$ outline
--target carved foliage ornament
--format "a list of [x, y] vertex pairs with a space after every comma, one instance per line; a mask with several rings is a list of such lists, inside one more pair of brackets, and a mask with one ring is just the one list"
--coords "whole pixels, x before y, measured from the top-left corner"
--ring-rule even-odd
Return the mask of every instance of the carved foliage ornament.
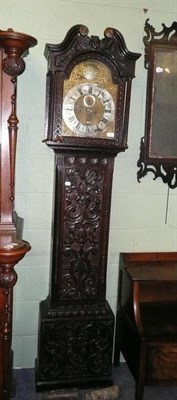
[[[65, 157], [64, 189], [64, 198], [62, 218], [62, 238], [57, 237], [57, 244], [56, 248], [58, 252], [62, 242], [64, 242], [59, 254], [54, 258], [56, 263], [55, 268], [58, 274], [60, 270], [60, 285], [58, 295], [62, 300], [67, 300], [71, 301], [92, 299], [97, 300], [99, 296], [99, 288], [101, 284], [105, 287], [105, 277], [104, 270], [106, 255], [104, 251], [101, 259], [100, 250], [100, 245], [101, 237], [104, 238], [104, 243], [106, 246], [106, 236], [104, 230], [108, 223], [107, 220], [110, 200], [109, 193], [105, 193], [104, 182], [106, 175], [107, 189], [111, 184], [112, 174], [109, 173], [110, 163], [106, 157], [96, 158], [98, 157], [78, 156], [73, 155], [69, 157]], [[63, 167], [59, 156], [57, 163], [58, 177], [62, 174]], [[103, 213], [103, 196], [106, 195], [107, 200]], [[58, 268], [58, 263], [63, 265], [62, 270]], [[58, 179], [59, 183], [61, 185], [62, 179]], [[104, 216], [105, 224], [101, 221]], [[59, 193], [61, 193], [61, 186], [59, 186]], [[60, 205], [60, 197], [57, 204]]]
[[100, 235], [100, 207], [102, 198], [103, 176], [102, 171], [87, 168], [83, 169], [78, 169], [74, 168], [67, 171], [66, 180], [71, 185], [66, 188], [65, 219], [65, 228], [66, 226], [64, 241], [64, 254], [68, 271], [63, 278], [63, 297], [70, 293], [70, 297], [75, 296], [80, 299], [85, 293], [85, 297], [95, 297], [96, 291], [98, 274], [96, 273], [98, 261], [98, 235]]
[[[71, 321], [70, 325], [65, 319], [62, 323], [56, 325], [51, 322], [44, 323], [43, 328], [43, 345], [41, 349], [42, 355], [44, 360], [42, 370], [42, 379], [50, 379], [52, 380], [74, 378], [79, 375], [82, 376], [93, 376], [101, 374], [104, 375], [110, 374], [111, 356], [111, 346], [113, 330], [113, 323], [103, 318], [102, 321], [92, 321], [84, 320], [74, 324]], [[55, 368], [52, 368], [53, 362], [55, 362]], [[51, 352], [52, 354], [52, 363], [51, 360]]]
[[[106, 28], [104, 32], [104, 37], [102, 40], [97, 36], [88, 36], [89, 32], [88, 28], [83, 25], [74, 25], [68, 32], [63, 42], [57, 45], [55, 44], [46, 44], [45, 53], [47, 60], [51, 51], [52, 51], [53, 55], [50, 59], [49, 68], [53, 71], [58, 70], [63, 71], [63, 74], [70, 71], [73, 67], [73, 63], [68, 70], [68, 68], [74, 56], [76, 64], [78, 61], [76, 57], [85, 59], [85, 51], [93, 53], [92, 56], [94, 57], [95, 50], [102, 55], [102, 52], [110, 61], [110, 67], [115, 68], [114, 73], [115, 71], [114, 77], [117, 81], [117, 70], [119, 71], [119, 75], [125, 78], [134, 78], [135, 66], [135, 62], [140, 55], [129, 51], [126, 46], [123, 36], [118, 30], [111, 28]], [[54, 56], [56, 51], [59, 56]], [[62, 57], [61, 54], [65, 51]]]
[[145, 45], [145, 67], [148, 71], [147, 84], [146, 112], [145, 135], [141, 140], [140, 151], [140, 156], [137, 165], [139, 169], [137, 173], [137, 177], [138, 181], [149, 172], [153, 173], [155, 180], [159, 177], [172, 189], [177, 187], [177, 111], [176, 107], [177, 101], [177, 22], [174, 22], [169, 28], [162, 24], [163, 28], [160, 32], [156, 32], [147, 20], [145, 26], [146, 35], [143, 40]]

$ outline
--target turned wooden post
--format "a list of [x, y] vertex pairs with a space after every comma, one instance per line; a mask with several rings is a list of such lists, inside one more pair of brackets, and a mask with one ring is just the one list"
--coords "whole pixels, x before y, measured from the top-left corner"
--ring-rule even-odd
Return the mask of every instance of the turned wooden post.
[[12, 333], [13, 288], [17, 280], [17, 276], [14, 267], [24, 256], [30, 249], [30, 244], [22, 239], [20, 235], [22, 219], [18, 217], [14, 210], [15, 172], [15, 164], [18, 121], [16, 113], [16, 96], [17, 76], [23, 73], [25, 67], [25, 63], [22, 57], [24, 56], [28, 49], [37, 43], [36, 39], [25, 34], [15, 32], [11, 29], [4, 31], [0, 31], [0, 400], [9, 400], [11, 391], [12, 379], [12, 365], [13, 353], [11, 349]]

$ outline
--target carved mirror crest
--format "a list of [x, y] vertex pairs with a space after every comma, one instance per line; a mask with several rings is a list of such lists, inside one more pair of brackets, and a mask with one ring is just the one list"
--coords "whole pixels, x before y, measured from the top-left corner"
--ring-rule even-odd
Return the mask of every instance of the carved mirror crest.
[[146, 105], [145, 136], [141, 139], [140, 152], [140, 156], [137, 165], [139, 169], [137, 173], [137, 177], [138, 181], [150, 172], [154, 173], [154, 179], [161, 177], [164, 183], [167, 183], [170, 188], [177, 188], [177, 22], [174, 22], [169, 28], [162, 24], [163, 28], [160, 32], [156, 32], [152, 25], [147, 20], [145, 24], [145, 29], [146, 35], [143, 39], [145, 47], [145, 67], [148, 71], [147, 82]]

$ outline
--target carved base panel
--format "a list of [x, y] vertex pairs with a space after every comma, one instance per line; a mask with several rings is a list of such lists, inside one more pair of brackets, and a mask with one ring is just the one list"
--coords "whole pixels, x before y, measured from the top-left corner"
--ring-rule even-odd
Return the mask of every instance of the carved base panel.
[[66, 387], [74, 385], [80, 386], [85, 385], [91, 386], [95, 382], [107, 382], [112, 383], [112, 352], [114, 325], [114, 315], [107, 302], [99, 309], [93, 313], [92, 307], [86, 311], [83, 309], [76, 313], [74, 307], [68, 311], [65, 306], [65, 310], [53, 312], [47, 311], [48, 305], [47, 300], [40, 303], [38, 359], [36, 361], [36, 389], [40, 390], [57, 387]]

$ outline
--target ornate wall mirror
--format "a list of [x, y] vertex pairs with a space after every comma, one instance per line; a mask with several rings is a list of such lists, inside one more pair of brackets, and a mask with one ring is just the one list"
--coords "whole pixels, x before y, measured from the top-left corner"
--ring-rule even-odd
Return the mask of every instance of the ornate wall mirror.
[[143, 39], [145, 47], [145, 67], [148, 71], [147, 82], [146, 107], [145, 136], [141, 139], [140, 152], [140, 157], [137, 164], [139, 168], [137, 175], [138, 181], [149, 172], [154, 173], [154, 179], [161, 177], [164, 183], [167, 183], [170, 188], [177, 188], [177, 22], [174, 22], [169, 29], [162, 23], [163, 28], [160, 32], [156, 32], [152, 25], [146, 19], [145, 28], [146, 35]]

